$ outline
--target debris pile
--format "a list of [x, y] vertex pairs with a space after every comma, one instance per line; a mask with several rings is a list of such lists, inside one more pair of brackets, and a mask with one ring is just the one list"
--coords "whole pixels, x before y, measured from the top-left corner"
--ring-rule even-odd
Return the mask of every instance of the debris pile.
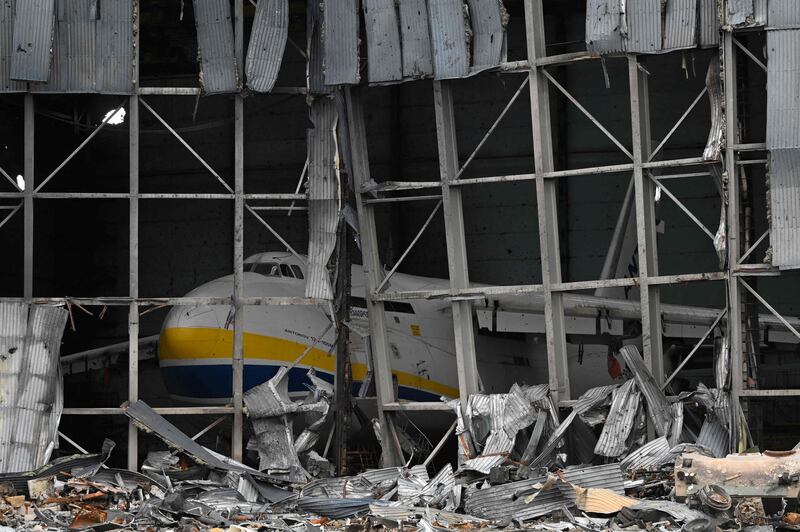
[[[197, 443], [141, 401], [123, 407], [136, 424], [166, 442], [170, 450], [150, 451], [139, 473], [105, 467], [114, 444], [107, 440], [100, 454], [63, 457], [33, 472], [0, 475], [0, 524], [19, 530], [61, 529], [282, 530], [401, 528], [411, 526], [423, 531], [484, 529], [595, 530], [684, 530], [800, 528], [800, 514], [792, 512], [800, 493], [800, 450], [730, 455], [748, 436], [741, 413], [730, 406], [724, 377], [713, 390], [701, 385], [695, 391], [668, 397], [656, 384], [634, 347], [620, 351], [632, 378], [621, 384], [590, 389], [575, 401], [563, 420], [547, 386], [513, 386], [506, 394], [475, 394], [463, 408], [459, 401], [449, 402], [456, 415], [457, 462], [433, 471], [425, 464], [368, 470], [352, 476], [320, 476], [322, 457], [313, 450], [330, 409], [331, 385], [310, 373], [309, 391], [304, 400], [291, 401], [286, 388], [286, 370], [246, 393], [245, 402], [254, 435], [248, 447], [259, 453], [258, 468], [234, 461]], [[303, 428], [296, 437], [293, 423], [303, 417]]]

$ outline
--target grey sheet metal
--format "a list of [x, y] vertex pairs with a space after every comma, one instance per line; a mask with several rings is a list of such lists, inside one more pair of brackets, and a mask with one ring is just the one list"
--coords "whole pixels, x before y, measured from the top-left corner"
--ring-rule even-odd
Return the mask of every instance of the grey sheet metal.
[[96, 26], [98, 46], [98, 59], [96, 79], [96, 90], [103, 93], [128, 94], [132, 92], [133, 85], [134, 39], [133, 0], [104, 0]]
[[322, 8], [322, 3], [318, 0], [307, 0], [306, 16], [307, 54], [306, 74], [308, 91], [312, 94], [328, 94], [333, 90], [325, 85], [324, 63], [325, 59], [325, 48], [323, 40], [324, 22]]
[[680, 443], [681, 443], [684, 421], [684, 403], [679, 401], [672, 404], [673, 416], [673, 421], [669, 438], [669, 443], [671, 447], [674, 447]]
[[433, 55], [434, 75], [436, 79], [460, 78], [466, 76], [469, 72], [470, 63], [469, 36], [470, 31], [463, 0], [429, 0], [429, 17]]
[[678, 521], [687, 522], [697, 519], [708, 518], [706, 514], [698, 510], [690, 508], [686, 505], [678, 502], [663, 500], [643, 500], [639, 503], [631, 508], [635, 510], [657, 510], [668, 514]]
[[270, 92], [275, 85], [282, 62], [288, 37], [289, 11], [288, 0], [258, 0], [247, 52], [245, 68], [247, 86], [252, 90], [258, 92]]
[[[767, 32], [768, 67], [767, 84], [767, 134], [766, 143], [769, 151], [770, 219], [770, 241], [773, 251], [772, 264], [784, 270], [800, 267], [800, 187], [800, 108], [797, 104], [800, 99], [800, 85], [797, 81], [800, 76], [800, 29], [787, 30], [771, 30]], [[800, 20], [800, 6], [793, 8], [770, 3], [769, 28], [795, 24]]]
[[715, 418], [708, 416], [702, 426], [696, 442], [696, 445], [708, 450], [714, 457], [720, 458], [727, 455], [729, 434], [722, 424]]
[[574, 504], [576, 498], [574, 490], [571, 485], [579, 486], [587, 489], [594, 488], [598, 488], [607, 489], [619, 495], [625, 495], [624, 484], [624, 478], [618, 463], [611, 463], [594, 466], [577, 466], [569, 467], [561, 471], [560, 475], [568, 484], [559, 483], [559, 488], [565, 498]]
[[59, 354], [61, 340], [68, 313], [61, 308], [5, 302], [0, 304], [0, 352], [3, 356], [0, 360], [0, 445], [0, 473], [27, 471], [43, 466], [48, 460], [57, 440], [57, 430], [63, 406], [63, 388], [60, 371]]
[[619, 464], [622, 471], [631, 471], [646, 470], [661, 465], [663, 461], [670, 453], [670, 447], [666, 437], [660, 437], [646, 444], [632, 452]]
[[371, 499], [357, 499], [351, 498], [343, 499], [339, 499], [327, 497], [309, 497], [305, 496], [299, 498], [297, 502], [298, 507], [305, 512], [309, 512], [332, 519], [342, 519], [365, 513], [369, 511], [370, 505], [377, 505], [381, 502]]
[[698, 13], [697, 4], [698, 0], [669, 0], [666, 5], [665, 17], [663, 50], [667, 51], [671, 50], [691, 48], [697, 45], [697, 35]]
[[606, 402], [606, 401], [610, 402], [612, 394], [618, 387], [618, 385], [606, 385], [589, 389], [583, 394], [579, 398], [573, 405], [573, 410], [577, 411], [580, 414], [584, 413]]
[[614, 391], [610, 410], [594, 450], [595, 455], [609, 457], [617, 457], [623, 454], [627, 448], [627, 441], [633, 427], [641, 398], [640, 392], [634, 379], [631, 379]]
[[221, 2], [217, 0], [193, 0], [198, 43], [198, 54], [200, 65], [200, 84], [203, 90], [207, 94], [234, 92], [238, 90], [238, 85], [232, 20], [229, 2]]
[[51, 47], [53, 42], [54, 22], [54, 10], [55, 0], [24, 0], [17, 2], [14, 22], [13, 39], [10, 47], [3, 50], [11, 57], [10, 72], [11, 79], [23, 81], [32, 81], [45, 82], [49, 79], [51, 60]]
[[311, 298], [333, 300], [333, 293], [330, 276], [327, 266], [335, 247], [339, 220], [340, 197], [338, 155], [335, 133], [337, 121], [337, 112], [335, 102], [329, 98], [316, 98], [311, 105], [311, 120], [314, 127], [308, 131], [308, 196], [309, 229], [308, 272], [306, 278], [305, 296]]
[[753, 23], [754, 19], [754, 9], [753, 0], [728, 0], [726, 3], [726, 23], [731, 26], [738, 27], [747, 26]]
[[770, 29], [787, 28], [796, 28], [800, 23], [800, 4], [795, 0], [769, 0], [768, 5], [768, 23]]
[[702, 47], [717, 47], [719, 43], [720, 24], [717, 9], [717, 0], [699, 0], [699, 45]]
[[730, 380], [730, 355], [727, 335], [715, 339], [714, 346], [714, 367], [715, 383], [718, 390], [724, 390], [728, 388]]
[[[552, 512], [569, 503], [558, 488], [554, 486], [549, 490], [540, 491], [538, 487], [546, 482], [547, 477], [539, 477], [531, 479], [480, 489], [474, 485], [467, 488], [464, 504], [464, 510], [468, 514], [487, 519], [506, 519], [510, 517], [521, 520], [529, 520]], [[527, 501], [528, 497], [539, 492], [533, 500]]]
[[670, 408], [664, 393], [656, 383], [646, 366], [637, 348], [631, 345], [621, 347], [620, 352], [628, 368], [632, 371], [637, 382], [638, 387], [642, 392], [647, 403], [648, 414], [654, 425], [655, 429], [659, 436], [668, 435], [671, 422]]
[[398, 15], [394, 0], [363, 0], [363, 7], [368, 53], [368, 75], [370, 83], [397, 81], [402, 79], [402, 56]]
[[502, 0], [468, 0], [472, 30], [472, 66], [477, 69], [487, 68], [499, 65], [504, 60], [506, 43], [505, 31], [509, 17]]
[[402, 43], [402, 72], [404, 78], [421, 78], [433, 75], [433, 65], [431, 41], [429, 27], [428, 10], [425, 0], [403, 0], [399, 5], [400, 30]]
[[663, 38], [661, 16], [661, 0], [637, 0], [632, 2], [626, 2], [627, 13], [627, 24], [628, 32], [626, 46], [626, 51], [634, 53], [654, 53], [661, 50]]
[[721, 154], [724, 136], [724, 119], [722, 89], [720, 71], [720, 63], [718, 55], [714, 55], [710, 60], [706, 76], [706, 86], [708, 93], [711, 112], [711, 125], [706, 145], [703, 154], [703, 160], [710, 162], [721, 162]]
[[[359, 4], [357, 0], [324, 0], [324, 78], [326, 85], [356, 84], [360, 82], [359, 59]], [[368, 23], [365, 29], [369, 32], [370, 28]]]
[[26, 82], [12, 81], [10, 77], [10, 67], [11, 63], [8, 51], [13, 50], [13, 37], [15, 17], [15, 8], [16, 0], [0, 0], [0, 93], [5, 92], [18, 92], [25, 91], [27, 87]]
[[586, 21], [585, 38], [588, 51], [604, 54], [624, 52], [625, 48], [625, 42], [623, 32], [625, 20], [618, 0], [588, 0], [586, 8]]

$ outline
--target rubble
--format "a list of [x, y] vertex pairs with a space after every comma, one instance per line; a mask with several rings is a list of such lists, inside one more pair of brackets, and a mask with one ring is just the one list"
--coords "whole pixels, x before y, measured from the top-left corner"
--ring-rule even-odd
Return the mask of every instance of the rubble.
[[[707, 530], [737, 528], [759, 530], [771, 527], [800, 530], [800, 514], [793, 512], [800, 492], [800, 450], [733, 455], [732, 418], [724, 404], [725, 390], [700, 387], [695, 391], [668, 398], [655, 384], [633, 347], [623, 356], [632, 375], [622, 384], [590, 389], [575, 401], [562, 421], [546, 385], [512, 387], [507, 394], [475, 394], [462, 411], [460, 401], [449, 402], [456, 414], [457, 466], [446, 463], [435, 472], [426, 464], [367, 470], [355, 475], [332, 477], [315, 448], [330, 409], [331, 385], [309, 372], [310, 384], [306, 399], [291, 401], [285, 387], [285, 370], [245, 394], [246, 411], [255, 435], [251, 447], [259, 453], [258, 468], [234, 461], [198, 444], [142, 401], [123, 406], [127, 416], [165, 442], [169, 450], [150, 451], [139, 473], [104, 467], [114, 445], [108, 440], [99, 454], [59, 458], [36, 471], [0, 475], [0, 525], [18, 530], [72, 529], [93, 530], [279, 530], [296, 532], [410, 527], [426, 532], [449, 530]], [[782, 498], [793, 502], [774, 514], [766, 513], [761, 498]], [[303, 428], [296, 437], [294, 423], [303, 417]]]

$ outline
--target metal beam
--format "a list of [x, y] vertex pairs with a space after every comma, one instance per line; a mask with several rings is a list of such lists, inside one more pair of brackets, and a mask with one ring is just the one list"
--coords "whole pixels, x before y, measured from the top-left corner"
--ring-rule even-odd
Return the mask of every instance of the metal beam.
[[[128, 295], [133, 299], [139, 297], [139, 201], [137, 197], [139, 190], [139, 114], [138, 95], [130, 96], [128, 117], [129, 133], [129, 285]], [[128, 335], [129, 339], [128, 354], [128, 401], [132, 403], [139, 399], [138, 387], [139, 333], [139, 307], [132, 299], [128, 311]], [[128, 420], [127, 468], [132, 471], [138, 471], [138, 430], [132, 420]]]
[[[536, 193], [542, 274], [545, 302], [545, 322], [549, 383], [554, 400], [569, 400], [571, 396], [566, 341], [566, 332], [562, 294], [552, 290], [552, 285], [562, 283], [560, 257], [559, 228], [557, 214], [557, 182], [543, 177], [546, 173], [554, 171], [548, 78], [558, 87], [558, 83], [540, 65], [529, 71], [529, 83], [535, 171], [538, 175], [536, 179]], [[525, 18], [528, 62], [539, 65], [539, 59], [547, 56], [545, 40], [543, 0], [525, 0]]]
[[[454, 290], [469, 288], [469, 279], [463, 208], [460, 188], [450, 186], [458, 174], [459, 163], [451, 82], [441, 81], [434, 81], [433, 86], [440, 174], [442, 185], [442, 195], [450, 287]], [[469, 396], [476, 393], [480, 390], [473, 326], [472, 303], [464, 300], [451, 302], [460, 401], [465, 409]]]
[[23, 294], [27, 301], [33, 297], [33, 268], [34, 211], [33, 194], [35, 187], [35, 119], [34, 96], [28, 92], [24, 97], [24, 178], [25, 182], [24, 199], [24, 278]]
[[655, 215], [655, 185], [645, 175], [644, 164], [650, 152], [650, 136], [649, 97], [647, 75], [640, 66], [636, 56], [630, 55], [628, 61], [631, 114], [631, 127], [633, 143], [635, 202], [640, 285], [640, 299], [642, 319], [642, 339], [645, 362], [659, 385], [664, 381], [664, 369], [659, 287], [651, 285], [650, 278], [658, 275], [658, 260]]

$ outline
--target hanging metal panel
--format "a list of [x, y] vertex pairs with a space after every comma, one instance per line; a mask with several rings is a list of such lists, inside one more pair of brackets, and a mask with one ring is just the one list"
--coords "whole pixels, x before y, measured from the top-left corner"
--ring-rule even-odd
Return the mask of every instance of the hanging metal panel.
[[700, 17], [699, 40], [700, 47], [717, 47], [719, 44], [719, 36], [720, 26], [717, 8], [717, 0], [699, 0], [699, 13]]
[[[357, 84], [360, 80], [359, 63], [359, 8], [357, 0], [326, 0], [324, 4], [324, 71], [325, 85]], [[369, 23], [366, 29], [369, 33]]]
[[324, 94], [329, 93], [331, 89], [325, 85], [324, 63], [325, 59], [325, 50], [323, 40], [323, 14], [321, 4], [318, 0], [308, 0], [306, 13], [307, 21], [307, 73], [307, 85], [308, 89], [311, 94]]
[[410, 78], [419, 78], [433, 75], [433, 69], [431, 41], [429, 26], [428, 10], [425, 0], [403, 0], [399, 5], [400, 28], [402, 43], [402, 65], [403, 77]]
[[726, 23], [731, 26], [746, 26], [751, 24], [754, 20], [754, 9], [753, 0], [728, 0], [726, 3]]
[[661, 0], [638, 0], [634, 2], [627, 2], [627, 36], [626, 51], [636, 53], [654, 53], [662, 50]]
[[506, 46], [505, 30], [508, 22], [508, 14], [501, 0], [468, 0], [470, 9], [470, 19], [472, 26], [473, 39], [472, 66], [479, 68], [486, 68], [499, 65], [504, 59]]
[[10, 75], [10, 52], [13, 48], [13, 38], [15, 6], [16, 0], [0, 0], [0, 93], [5, 92], [20, 92], [26, 90], [26, 83], [19, 81], [12, 81]]
[[664, 51], [691, 48], [697, 45], [697, 31], [698, 17], [697, 0], [671, 0], [666, 4], [664, 35], [664, 43], [663, 47]]
[[588, 51], [604, 54], [621, 52], [625, 50], [625, 44], [623, 34], [623, 27], [625, 22], [624, 13], [621, 11], [619, 1], [599, 0], [588, 0], [586, 10], [586, 24], [585, 37]]
[[783, 269], [793, 269], [800, 268], [800, 149], [775, 149], [770, 151], [770, 168], [771, 228], [770, 237], [773, 253], [772, 264]]
[[200, 84], [204, 92], [208, 94], [235, 92], [238, 88], [232, 19], [229, 2], [216, 0], [194, 0], [194, 12], [198, 43], [198, 57], [200, 65]]
[[54, 0], [25, 0], [17, 3], [14, 21], [13, 39], [10, 47], [7, 51], [11, 57], [10, 74], [11, 79], [23, 81], [33, 81], [44, 82], [49, 79], [51, 60], [51, 47], [53, 42], [54, 10]]
[[400, 39], [398, 14], [396, 10], [394, 0], [363, 0], [363, 6], [368, 52], [368, 75], [370, 83], [393, 81], [402, 80], [402, 53]]
[[100, 18], [97, 25], [98, 52], [96, 90], [99, 92], [121, 94], [130, 94], [133, 89], [133, 64], [134, 60], [133, 23], [133, 0], [104, 0], [99, 14]]
[[270, 92], [276, 82], [283, 58], [288, 37], [288, 0], [259, 0], [255, 14], [246, 59], [246, 70], [247, 86], [257, 92]]
[[465, 6], [462, 0], [429, 0], [429, 15], [432, 40], [434, 75], [436, 79], [460, 78], [468, 75], [470, 66], [468, 36], [469, 24], [465, 14]]

